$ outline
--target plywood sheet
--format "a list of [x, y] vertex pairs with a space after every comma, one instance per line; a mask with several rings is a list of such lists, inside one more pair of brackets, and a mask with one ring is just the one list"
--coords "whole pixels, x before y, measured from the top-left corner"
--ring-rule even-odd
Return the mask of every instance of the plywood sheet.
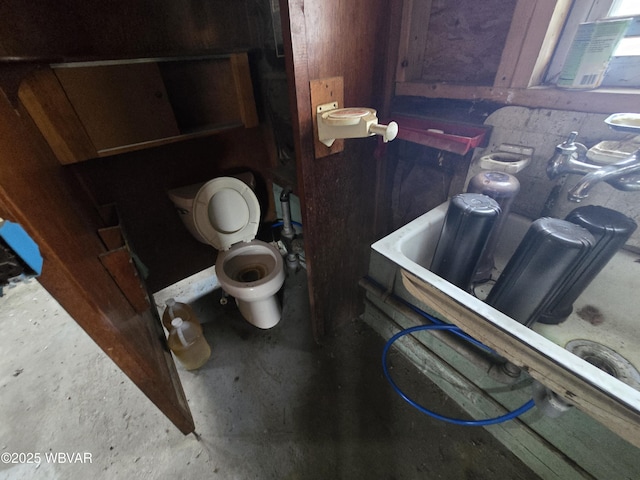
[[34, 71], [22, 80], [18, 94], [21, 102], [47, 141], [60, 163], [69, 164], [98, 156], [96, 149], [84, 128], [73, 107], [64, 93], [58, 80], [50, 67]]
[[130, 63], [132, 64], [56, 68], [55, 72], [66, 94], [97, 150], [105, 149], [179, 135], [180, 133], [158, 67], [156, 63]]

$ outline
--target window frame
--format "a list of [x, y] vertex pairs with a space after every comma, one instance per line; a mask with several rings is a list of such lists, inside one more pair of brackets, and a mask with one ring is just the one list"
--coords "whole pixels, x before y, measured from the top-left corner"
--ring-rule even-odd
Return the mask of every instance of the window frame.
[[[492, 101], [510, 105], [519, 105], [540, 108], [562, 109], [596, 113], [612, 113], [634, 111], [640, 112], [640, 89], [603, 87], [593, 90], [575, 90], [561, 89], [551, 85], [545, 85], [543, 80], [573, 4], [573, 0], [518, 0], [493, 85], [489, 86], [430, 83], [408, 80], [400, 66], [403, 56], [401, 43], [396, 78], [395, 94], [431, 98], [467, 99]], [[405, 10], [412, 8], [414, 2], [405, 0], [404, 19], [411, 19], [411, 13]], [[611, 4], [611, 0], [589, 0], [597, 7], [603, 8], [601, 1]], [[403, 21], [403, 30], [411, 26]]]
[[[623, 16], [609, 16], [609, 12], [622, 0], [575, 0], [571, 8], [544, 77], [544, 84], [553, 85], [563, 69], [566, 58], [580, 23], [587, 22], [593, 22], [598, 20], [618, 18], [627, 18]], [[628, 61], [629, 56], [618, 57], [612, 55], [610, 68], [629, 70], [629, 67], [622, 66]], [[617, 88], [623, 85], [617, 82], [613, 76], [605, 74], [601, 87]], [[639, 15], [635, 14], [635, 30], [638, 30]], [[633, 71], [639, 71], [640, 67], [632, 67]], [[640, 85], [631, 85], [631, 88], [640, 88]]]
[[605, 17], [616, 0], [577, 0], [573, 1], [564, 24], [559, 38], [556, 44], [555, 50], [545, 73], [544, 84], [552, 84], [554, 79], [558, 77], [562, 70], [574, 37], [580, 23], [588, 22], [592, 22]]

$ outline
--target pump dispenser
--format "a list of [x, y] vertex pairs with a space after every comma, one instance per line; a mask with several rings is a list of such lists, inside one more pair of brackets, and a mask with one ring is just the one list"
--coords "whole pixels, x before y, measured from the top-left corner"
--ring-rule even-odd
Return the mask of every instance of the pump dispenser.
[[336, 139], [357, 138], [362, 138], [375, 135], [380, 135], [385, 143], [396, 138], [399, 128], [397, 122], [391, 122], [387, 125], [379, 125], [376, 110], [364, 107], [348, 108], [338, 108], [337, 102], [320, 105], [316, 109], [318, 130], [318, 140], [330, 148]]
[[171, 322], [171, 329], [168, 340], [168, 345], [181, 364], [188, 370], [194, 370], [199, 368], [204, 365], [211, 355], [211, 349], [201, 331], [192, 323], [183, 321], [181, 317], [176, 317]]

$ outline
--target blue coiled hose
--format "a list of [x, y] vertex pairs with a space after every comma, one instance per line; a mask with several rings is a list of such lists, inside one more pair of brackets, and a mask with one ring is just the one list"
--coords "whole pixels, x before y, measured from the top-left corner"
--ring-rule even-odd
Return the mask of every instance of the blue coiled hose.
[[[426, 312], [419, 311], [432, 321], [434, 320], [438, 323], [431, 325], [420, 325], [408, 328], [399, 332], [393, 336], [386, 342], [382, 355], [382, 365], [384, 374], [387, 380], [395, 391], [408, 403], [421, 412], [439, 420], [458, 425], [469, 426], [486, 426], [504, 422], [516, 418], [529, 410], [535, 406], [533, 398], [517, 409], [501, 416], [482, 420], [464, 420], [443, 416], [424, 407], [407, 396], [397, 385], [392, 379], [389, 373], [387, 365], [387, 357], [389, 349], [395, 341], [404, 336], [418, 331], [435, 330], [444, 330], [463, 333], [457, 326], [444, 323], [425, 313]], [[472, 341], [479, 343], [476, 339]]]

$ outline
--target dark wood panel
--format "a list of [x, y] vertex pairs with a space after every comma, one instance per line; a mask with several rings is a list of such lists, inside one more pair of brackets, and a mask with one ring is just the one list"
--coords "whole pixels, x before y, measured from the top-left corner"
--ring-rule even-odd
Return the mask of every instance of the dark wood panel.
[[180, 131], [176, 122], [157, 63], [134, 63], [121, 65], [54, 68], [54, 71], [63, 88], [66, 95], [95, 147], [99, 151], [105, 149], [179, 135]]
[[231, 63], [228, 58], [218, 59], [195, 60], [184, 62], [162, 62], [159, 66], [180, 130], [187, 132], [214, 124], [227, 123], [242, 123], [242, 118], [238, 104]]
[[131, 253], [126, 245], [99, 255], [99, 258], [104, 267], [108, 270], [111, 276], [136, 312], [142, 314], [150, 308], [150, 303], [149, 298], [146, 294], [144, 285], [135, 266]]
[[248, 27], [245, 0], [212, 0], [204, 2], [195, 2], [188, 0], [71, 0], [63, 2], [7, 0], [0, 3], [0, 56], [22, 59], [35, 58], [45, 59], [102, 58], [117, 58], [149, 56], [217, 49], [225, 50], [238, 47], [247, 47], [255, 45]]
[[[97, 151], [69, 101], [53, 71], [46, 67], [34, 70], [28, 73], [20, 84], [18, 91], [19, 100], [27, 109], [59, 161], [64, 164], [72, 163], [97, 156]], [[3, 73], [14, 69], [5, 69]], [[3, 87], [6, 88], [5, 81]]]
[[357, 286], [359, 278], [366, 273], [370, 244], [373, 238], [377, 180], [377, 165], [373, 154], [376, 143], [374, 138], [346, 140], [343, 152], [320, 159], [315, 159], [310, 90], [310, 80], [339, 76], [344, 77], [344, 106], [367, 106], [378, 108], [383, 106], [383, 86], [386, 50], [387, 44], [379, 39], [388, 38], [388, 5], [384, 2], [353, 1], [347, 2], [312, 0], [281, 0], [285, 46], [296, 151], [298, 186], [301, 191], [305, 229], [305, 247], [307, 255], [314, 333], [318, 338], [335, 326], [356, 317], [361, 310], [362, 302]]
[[88, 202], [81, 202], [82, 196], [67, 179], [62, 167], [57, 161], [24, 110], [18, 115], [4, 95], [0, 91], [0, 216], [20, 223], [40, 247], [44, 260], [43, 272], [39, 281], [107, 354], [183, 433], [194, 431], [194, 424], [171, 355], [166, 346], [160, 322], [150, 309], [142, 314], [136, 314], [97, 257], [106, 251], [96, 230], [103, 225], [96, 211], [91, 209]]

